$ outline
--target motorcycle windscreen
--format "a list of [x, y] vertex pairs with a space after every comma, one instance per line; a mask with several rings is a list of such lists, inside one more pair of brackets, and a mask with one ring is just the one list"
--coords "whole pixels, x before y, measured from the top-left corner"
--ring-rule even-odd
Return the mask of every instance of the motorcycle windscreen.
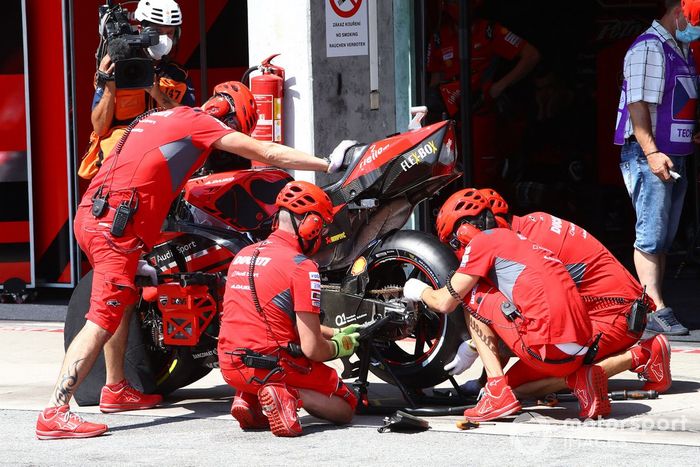
[[33, 236], [31, 231], [32, 213], [31, 195], [32, 191], [29, 134], [29, 103], [27, 90], [26, 29], [23, 0], [7, 0], [3, 5], [3, 13], [0, 17], [0, 41], [3, 45], [3, 51], [0, 55], [0, 87], [3, 91], [0, 95], [0, 199], [3, 205], [0, 211], [0, 290], [7, 292], [19, 292], [34, 285], [33, 252]]

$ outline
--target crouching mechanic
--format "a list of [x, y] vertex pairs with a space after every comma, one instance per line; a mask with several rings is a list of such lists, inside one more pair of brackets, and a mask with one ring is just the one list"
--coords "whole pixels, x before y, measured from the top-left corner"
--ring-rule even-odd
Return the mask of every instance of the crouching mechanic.
[[[485, 367], [487, 378], [484, 394], [475, 407], [464, 411], [465, 418], [475, 421], [492, 420], [518, 411], [522, 407], [505, 379], [498, 353], [498, 338], [529, 367], [548, 375], [561, 377], [570, 376], [585, 415], [608, 415], [610, 408], [607, 392], [607, 381], [599, 367], [580, 366], [591, 357], [591, 324], [575, 285], [561, 261], [546, 250], [510, 230], [495, 228], [495, 220], [483, 196], [466, 201], [449, 199], [438, 214], [438, 231], [445, 242], [443, 221], [446, 213], [451, 210], [458, 219], [450, 241], [466, 245], [459, 268], [442, 289], [436, 290], [416, 279], [409, 279], [403, 288], [406, 299], [423, 302], [429, 309], [448, 314], [458, 305], [465, 306], [465, 317], [478, 353]], [[504, 302], [485, 301], [484, 297], [498, 290], [508, 299]]]
[[296, 181], [287, 184], [278, 195], [276, 203], [279, 208], [274, 231], [267, 240], [244, 248], [237, 254], [229, 268], [218, 345], [219, 362], [224, 379], [237, 390], [230, 412], [243, 429], [270, 428], [275, 436], [299, 436], [303, 432], [296, 411], [303, 406], [310, 414], [338, 424], [351, 422], [358, 398], [343, 382], [334, 369], [320, 362], [351, 355], [358, 344], [354, 325], [339, 331], [319, 324], [321, 285], [317, 264], [307, 257], [315, 252], [320, 245], [324, 223], [333, 221], [332, 202], [322, 189], [308, 182]]
[[[519, 217], [509, 215], [507, 202], [497, 193], [489, 189], [476, 190], [472, 188], [462, 190], [452, 195], [447, 201], [438, 222], [438, 232], [442, 241], [453, 247], [459, 256], [467, 246], [455, 240], [454, 231], [461, 216], [453, 208], [485, 198], [498, 225], [516, 231], [539, 245], [548, 249], [564, 262], [576, 284], [590, 317], [594, 337], [600, 336], [596, 361], [608, 377], [628, 369], [636, 372], [647, 381], [644, 388], [664, 392], [670, 385], [670, 348], [666, 336], [660, 335], [634, 346], [643, 333], [645, 308], [654, 306], [648, 299], [642, 301], [642, 287], [603, 245], [588, 232], [572, 223], [541, 212]], [[506, 373], [507, 381], [519, 397], [538, 396], [574, 386], [562, 378], [549, 378], [518, 360]], [[464, 345], [456, 358], [458, 372], [466, 370], [475, 359], [474, 352]], [[480, 297], [485, 308], [507, 302], [502, 294], [496, 292]], [[635, 319], [632, 312], [634, 308], [640, 315]]]
[[[578, 288], [591, 320], [594, 338], [600, 335], [596, 362], [605, 371], [607, 378], [626, 370], [634, 371], [645, 383], [643, 390], [667, 391], [672, 383], [670, 368], [670, 344], [666, 336], [661, 334], [634, 345], [642, 336], [646, 322], [646, 312], [655, 308], [652, 300], [643, 293], [641, 285], [601, 242], [588, 232], [575, 224], [543, 212], [535, 212], [521, 217], [509, 215], [507, 202], [495, 190], [485, 189], [479, 190], [467, 189], [452, 195], [466, 201], [475, 196], [484, 196], [489, 204], [498, 224], [521, 234], [533, 242], [551, 251], [565, 264]], [[508, 382], [519, 395], [540, 395], [566, 389], [566, 383], [560, 378], [541, 379], [544, 375], [533, 371], [520, 361], [507, 371]]]
[[[107, 431], [107, 425], [87, 422], [69, 411], [69, 403], [74, 393], [92, 367], [101, 350], [110, 339], [120, 339], [123, 347], [126, 343], [126, 334], [114, 334], [138, 296], [134, 281], [140, 257], [158, 241], [162, 224], [173, 201], [179, 194], [186, 181], [204, 162], [213, 148], [235, 153], [249, 159], [284, 168], [334, 172], [341, 165], [345, 150], [343, 143], [325, 160], [285, 146], [256, 140], [249, 136], [258, 118], [253, 95], [239, 82], [228, 82], [215, 86], [214, 95], [200, 108], [181, 107], [145, 114], [130, 125], [111, 155], [109, 164], [104, 164], [93, 179], [79, 205], [74, 223], [77, 241], [89, 259], [94, 271], [90, 306], [85, 324], [67, 349], [59, 376], [46, 409], [38, 416], [35, 433], [39, 439], [78, 438], [97, 436]], [[112, 411], [116, 408], [133, 407], [132, 401], [137, 400], [139, 408], [159, 402], [160, 396], [143, 404], [144, 395], [129, 386], [123, 379], [103, 389], [100, 405]], [[115, 380], [108, 367], [107, 382]], [[114, 364], [115, 371], [123, 371], [123, 362], [120, 369]]]

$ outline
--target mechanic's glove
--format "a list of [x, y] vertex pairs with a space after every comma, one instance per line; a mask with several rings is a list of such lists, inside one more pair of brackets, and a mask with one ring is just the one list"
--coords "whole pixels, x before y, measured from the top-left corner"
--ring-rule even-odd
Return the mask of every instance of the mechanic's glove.
[[359, 344], [358, 340], [359, 336], [358, 332], [347, 334], [339, 333], [333, 336], [330, 340], [336, 347], [336, 352], [333, 358], [346, 357], [352, 355]]
[[411, 278], [405, 284], [403, 290], [404, 297], [408, 300], [416, 302], [422, 301], [421, 295], [426, 289], [431, 288], [431, 286], [417, 279]]
[[459, 347], [457, 353], [452, 361], [444, 366], [444, 370], [449, 372], [450, 375], [459, 375], [472, 366], [479, 354], [474, 350], [470, 344], [470, 341], [464, 341]]
[[334, 328], [334, 335], [341, 334], [349, 335], [350, 334], [356, 333], [357, 331], [361, 326], [362, 325], [356, 324], [352, 324], [345, 327], [339, 328]]
[[342, 166], [346, 151], [351, 147], [358, 144], [358, 142], [354, 140], [342, 140], [331, 153], [328, 157], [328, 161], [329, 165], [326, 173], [335, 173]]
[[152, 285], [157, 286], [158, 284], [157, 274], [157, 270], [146, 261], [144, 260], [139, 260], [136, 273], [137, 276], [142, 276], [149, 277], [151, 281]]

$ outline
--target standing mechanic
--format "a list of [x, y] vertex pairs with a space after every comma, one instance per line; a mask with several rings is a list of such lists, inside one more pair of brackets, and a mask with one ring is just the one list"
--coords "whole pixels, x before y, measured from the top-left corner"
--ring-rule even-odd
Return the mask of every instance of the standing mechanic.
[[[535, 47], [499, 23], [481, 17], [480, 11], [484, 0], [469, 0], [468, 5], [470, 13], [470, 89], [473, 106], [472, 129], [474, 162], [473, 173], [478, 184], [491, 185], [497, 181], [505, 157], [522, 135], [522, 119], [510, 110], [505, 116], [497, 104], [507, 101], [507, 91], [527, 76], [540, 60], [540, 53]], [[441, 5], [440, 24], [428, 47], [427, 70], [430, 74], [430, 89], [434, 100], [443, 103], [448, 116], [453, 117], [459, 112], [461, 91], [459, 78], [460, 70], [459, 39], [459, 6], [457, 0], [443, 0]], [[502, 138], [504, 127], [509, 134], [510, 138]]]
[[358, 397], [341, 381], [336, 370], [320, 362], [351, 355], [358, 344], [355, 324], [341, 330], [322, 326], [319, 320], [321, 285], [317, 264], [307, 257], [318, 250], [325, 224], [333, 220], [333, 207], [328, 195], [320, 188], [305, 181], [294, 181], [287, 184], [278, 195], [276, 204], [279, 208], [275, 229], [268, 239], [242, 249], [229, 267], [218, 346], [219, 363], [224, 379], [237, 390], [230, 412], [243, 429], [270, 427], [275, 436], [300, 436], [302, 428], [297, 416], [297, 409], [303, 407], [311, 414], [338, 424], [351, 422]]
[[[485, 392], [475, 408], [465, 410], [464, 415], [470, 421], [487, 421], [519, 411], [521, 406], [504, 376], [497, 348], [498, 338], [530, 367], [551, 376], [566, 377], [579, 399], [583, 417], [606, 416], [611, 411], [607, 395], [607, 380], [599, 366], [580, 366], [591, 359], [595, 351], [591, 337], [591, 324], [575, 285], [563, 264], [548, 251], [507, 229], [495, 228], [496, 222], [484, 197], [475, 197], [468, 202], [446, 203], [437, 218], [443, 220], [445, 211], [454, 210], [460, 212], [460, 219], [450, 240], [466, 245], [459, 268], [442, 289], [436, 290], [416, 279], [409, 279], [404, 286], [404, 295], [408, 300], [421, 301], [429, 308], [442, 313], [452, 312], [460, 303], [466, 306], [465, 318], [487, 374]], [[504, 304], [483, 300], [492, 290], [499, 290], [509, 299]], [[444, 232], [443, 225], [438, 225], [438, 232]]]
[[[646, 381], [644, 388], [664, 392], [671, 386], [670, 361], [670, 345], [666, 336], [660, 335], [633, 346], [643, 334], [647, 309], [653, 305], [643, 293], [640, 285], [603, 245], [587, 231], [574, 224], [542, 212], [533, 213], [520, 217], [509, 215], [507, 202], [493, 189], [466, 189], [452, 195], [448, 202], [468, 202], [478, 196], [486, 199], [499, 225], [511, 229], [552, 252], [565, 264], [576, 284], [590, 317], [594, 336], [601, 335], [596, 360], [608, 377], [625, 370], [632, 370]], [[540, 395], [565, 389], [567, 385], [563, 378], [548, 378], [528, 367], [522, 362], [517, 362], [506, 373], [509, 385], [513, 387], [518, 395]], [[459, 221], [459, 214], [446, 208], [441, 239], [451, 238], [455, 226]], [[506, 298], [501, 293], [493, 293], [483, 299], [505, 302]]]
[[[92, 162], [101, 161], [108, 155], [124, 133], [125, 127], [139, 115], [156, 107], [167, 109], [183, 104], [190, 106], [194, 105], [194, 91], [184, 70], [169, 58], [169, 53], [181, 34], [182, 15], [178, 4], [172, 0], [140, 0], [134, 14], [141, 28], [152, 27], [159, 32], [159, 43], [146, 49], [147, 54], [155, 61], [155, 84], [147, 89], [116, 89], [113, 73], [115, 66], [109, 53], [102, 59], [97, 75], [95, 93], [91, 117], [94, 133], [93, 143], [99, 146], [91, 148], [103, 152]], [[103, 413], [152, 408], [162, 401], [162, 396], [142, 394], [126, 382], [124, 364], [129, 328], [129, 322], [133, 309], [133, 304], [125, 310], [122, 322], [114, 334], [104, 345], [106, 380], [100, 396], [100, 408]], [[85, 178], [93, 178], [100, 166], [95, 162], [93, 165], [82, 164], [78, 174]], [[121, 48], [113, 47], [118, 39], [114, 39], [107, 49], [114, 51], [116, 61], [127, 53], [125, 43]], [[147, 273], [148, 266], [144, 262], [140, 262], [141, 273]], [[155, 269], [149, 272], [155, 277]]]
[[[206, 159], [213, 148], [229, 151], [250, 159], [285, 168], [334, 172], [341, 165], [346, 147], [341, 144], [328, 159], [321, 159], [282, 145], [258, 141], [248, 136], [257, 122], [257, 113], [253, 96], [245, 86], [237, 82], [226, 82], [215, 87], [213, 96], [199, 109], [184, 106], [148, 114], [131, 124], [115, 149], [109, 163], [102, 166], [80, 202], [74, 223], [77, 241], [89, 259], [94, 271], [91, 300], [86, 323], [67, 349], [59, 376], [47, 407], [38, 417], [35, 434], [40, 439], [75, 438], [98, 436], [108, 430], [106, 425], [87, 422], [69, 411], [69, 403], [75, 391], [91, 368], [104, 345], [116, 333], [126, 308], [135, 302], [137, 294], [134, 282], [140, 256], [158, 240], [161, 226], [172, 203], [189, 177]], [[133, 388], [114, 402], [118, 407], [128, 404], [134, 393]]]
[[[694, 151], [693, 136], [696, 126], [696, 113], [698, 90], [696, 67], [687, 44], [700, 38], [700, 28], [689, 24], [683, 11], [697, 11], [700, 7], [700, 1], [696, 0], [682, 0], [665, 0], [666, 11], [663, 17], [636, 39], [627, 52], [624, 62], [624, 78], [618, 112], [614, 143], [621, 146], [621, 172], [636, 212], [634, 255], [635, 268], [640, 281], [657, 306], [656, 312], [650, 315], [647, 330], [670, 335], [687, 335], [689, 330], [677, 320], [671, 308], [667, 307], [662, 296], [662, 286], [667, 254], [677, 232], [687, 186], [686, 160]], [[696, 174], [690, 174], [692, 180]]]
[[[97, 157], [100, 163], [107, 157], [123, 133], [125, 127], [135, 118], [148, 110], [156, 108], [170, 109], [179, 105], [195, 106], [195, 92], [187, 73], [184, 68], [172, 59], [170, 55], [181, 34], [182, 14], [179, 5], [173, 0], [140, 0], [134, 13], [135, 18], [140, 22], [140, 28], [153, 27], [159, 32], [159, 43], [146, 49], [148, 56], [153, 59], [155, 68], [154, 85], [146, 89], [116, 89], [114, 78], [114, 61], [128, 57], [128, 45], [120, 48], [107, 46], [117, 56], [111, 57], [109, 53], [105, 54], [100, 63], [96, 75], [91, 117], [93, 129], [89, 151], [97, 150], [102, 153]], [[81, 167], [79, 174], [84, 178], [91, 178], [95, 175], [97, 167]]]

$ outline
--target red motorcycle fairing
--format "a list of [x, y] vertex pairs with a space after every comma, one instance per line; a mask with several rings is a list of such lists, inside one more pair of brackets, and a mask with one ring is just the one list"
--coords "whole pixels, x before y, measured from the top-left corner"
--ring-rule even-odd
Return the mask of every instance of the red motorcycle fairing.
[[359, 184], [365, 191], [380, 180], [379, 188], [383, 197], [389, 197], [404, 191], [418, 191], [418, 185], [426, 180], [444, 175], [457, 174], [455, 170], [457, 155], [455, 144], [454, 122], [450, 121], [442, 121], [429, 126], [390, 137], [367, 146], [363, 153], [355, 159], [338, 186], [333, 185], [333, 191], [340, 191], [348, 195], [347, 202], [362, 190], [357, 190]]
[[183, 199], [191, 205], [209, 214], [229, 227], [242, 232], [254, 231], [261, 228], [277, 211], [275, 204], [276, 196], [286, 183], [294, 179], [288, 173], [282, 170], [273, 168], [242, 170], [207, 175], [189, 180], [184, 187]]
[[329, 225], [320, 250], [313, 256], [322, 271], [346, 268], [370, 242], [402, 227], [410, 216], [414, 206], [423, 199], [431, 197], [441, 188], [460, 176], [457, 166], [457, 156], [454, 122], [444, 121], [429, 126], [385, 139], [367, 146], [358, 146], [348, 151], [345, 159], [350, 161], [344, 177], [334, 184], [324, 187], [334, 204], [335, 218], [333, 223]]
[[[173, 237], [172, 233], [167, 233], [168, 240], [155, 246], [145, 257], [161, 274], [172, 274], [196, 271], [211, 273], [226, 271], [230, 262], [235, 254], [235, 252], [215, 240], [204, 236], [191, 233], [181, 233]], [[241, 245], [234, 249], [236, 251]]]

